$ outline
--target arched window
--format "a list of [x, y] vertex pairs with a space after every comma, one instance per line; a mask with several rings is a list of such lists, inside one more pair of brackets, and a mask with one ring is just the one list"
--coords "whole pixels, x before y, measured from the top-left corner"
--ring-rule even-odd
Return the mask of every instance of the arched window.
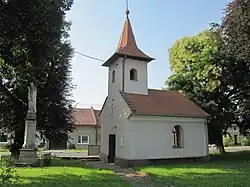
[[112, 74], [112, 83], [116, 82], [115, 81], [115, 71], [113, 69]]
[[173, 139], [173, 148], [182, 148], [183, 146], [183, 130], [181, 126], [177, 125], [175, 126], [174, 127], [172, 131]]
[[138, 81], [137, 80], [137, 73], [136, 69], [131, 69], [130, 72], [130, 80]]

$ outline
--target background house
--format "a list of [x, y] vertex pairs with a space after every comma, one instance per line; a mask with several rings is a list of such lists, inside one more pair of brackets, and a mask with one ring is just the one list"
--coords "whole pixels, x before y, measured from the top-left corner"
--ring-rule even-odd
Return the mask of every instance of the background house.
[[240, 130], [238, 126], [236, 124], [232, 124], [232, 126], [227, 129], [227, 135], [225, 135], [223, 136], [224, 140], [226, 138], [231, 138], [233, 141], [233, 145], [240, 145], [243, 139], [244, 140], [246, 137], [244, 135], [240, 134]]
[[0, 147], [1, 147], [9, 143], [10, 142], [8, 138], [8, 133], [2, 132], [0, 130]]
[[[74, 111], [75, 124], [75, 128], [72, 133], [68, 134], [68, 137], [65, 137], [65, 142], [54, 142], [46, 140], [43, 140], [38, 133], [36, 138], [35, 143], [37, 147], [43, 147], [46, 149], [66, 149], [70, 144], [74, 144], [75, 148], [80, 149], [87, 149], [89, 144], [90, 145], [100, 145], [101, 137], [100, 131], [99, 114], [100, 110], [96, 110], [91, 107], [92, 108], [76, 109]], [[9, 133], [3, 132], [0, 131], [0, 147], [5, 145], [11, 143], [12, 140]]]
[[75, 124], [75, 130], [71, 133], [68, 136], [68, 147], [69, 145], [70, 144], [74, 144], [77, 149], [87, 149], [89, 144], [90, 145], [100, 145], [101, 138], [100, 129], [101, 128], [99, 122], [99, 110], [96, 110], [91, 107], [92, 108], [87, 108], [81, 109], [79, 108], [74, 110]]

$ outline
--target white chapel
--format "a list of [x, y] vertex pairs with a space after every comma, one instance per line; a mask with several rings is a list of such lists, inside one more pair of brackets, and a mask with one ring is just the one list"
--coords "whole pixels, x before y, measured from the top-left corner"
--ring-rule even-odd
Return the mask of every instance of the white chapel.
[[117, 49], [114, 53], [103, 65], [108, 68], [108, 96], [107, 96], [100, 113], [101, 133], [101, 140], [100, 157], [103, 161], [116, 164], [122, 166], [131, 166], [142, 163], [152, 162], [156, 160], [182, 158], [202, 158], [208, 156], [208, 142], [207, 121], [209, 115], [185, 96], [178, 92], [161, 90], [148, 89], [148, 64], [155, 59], [145, 54], [138, 46], [132, 28], [129, 16], [129, 12], [127, 9], [126, 14], [126, 19]]

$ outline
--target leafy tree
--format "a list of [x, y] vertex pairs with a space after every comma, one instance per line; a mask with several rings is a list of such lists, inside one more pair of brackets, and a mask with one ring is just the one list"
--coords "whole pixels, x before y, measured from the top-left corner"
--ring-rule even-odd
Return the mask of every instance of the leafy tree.
[[234, 93], [231, 98], [237, 106], [237, 110], [235, 110], [237, 117], [236, 122], [240, 128], [241, 133], [248, 135], [250, 128], [250, 64], [250, 4], [250, 0], [235, 0], [227, 5], [221, 27], [220, 34], [222, 39], [222, 43], [221, 52], [224, 56], [223, 65], [223, 76], [225, 81]]
[[221, 57], [219, 52], [220, 46], [220, 39], [217, 33], [217, 28], [206, 30], [193, 37], [186, 37], [179, 40], [172, 47], [169, 52], [171, 69], [174, 73], [169, 78], [166, 84], [167, 89], [175, 90], [183, 92], [186, 95], [198, 105], [211, 115], [208, 125], [209, 135], [210, 142], [216, 143], [217, 146], [220, 152], [225, 152], [223, 145], [222, 135], [234, 118], [232, 110], [234, 106], [229, 98], [231, 93], [227, 92], [227, 87], [225, 86], [221, 76], [221, 70], [220, 61]]
[[14, 131], [14, 150], [21, 148], [23, 142], [26, 112], [27, 114], [27, 88], [30, 82], [34, 82], [38, 89], [37, 108], [37, 118], [38, 122], [37, 130], [44, 136], [50, 139], [59, 139], [72, 130], [72, 102], [69, 98], [72, 85], [70, 76], [71, 68], [70, 61], [72, 57], [73, 50], [67, 40], [70, 23], [65, 21], [65, 15], [72, 5], [73, 0], [54, 0], [50, 1], [38, 0], [31, 1], [21, 0], [0, 0], [0, 56], [2, 59], [0, 66], [4, 67], [0, 72], [0, 117], [1, 127], [11, 132]]

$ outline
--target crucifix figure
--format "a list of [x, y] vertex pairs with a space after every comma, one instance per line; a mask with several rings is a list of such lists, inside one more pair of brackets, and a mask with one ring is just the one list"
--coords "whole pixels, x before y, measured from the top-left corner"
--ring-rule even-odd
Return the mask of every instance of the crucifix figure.
[[36, 105], [37, 93], [37, 89], [34, 83], [32, 82], [31, 82], [29, 87], [28, 88], [28, 103], [29, 107], [28, 109], [28, 113], [35, 114], [36, 114]]

